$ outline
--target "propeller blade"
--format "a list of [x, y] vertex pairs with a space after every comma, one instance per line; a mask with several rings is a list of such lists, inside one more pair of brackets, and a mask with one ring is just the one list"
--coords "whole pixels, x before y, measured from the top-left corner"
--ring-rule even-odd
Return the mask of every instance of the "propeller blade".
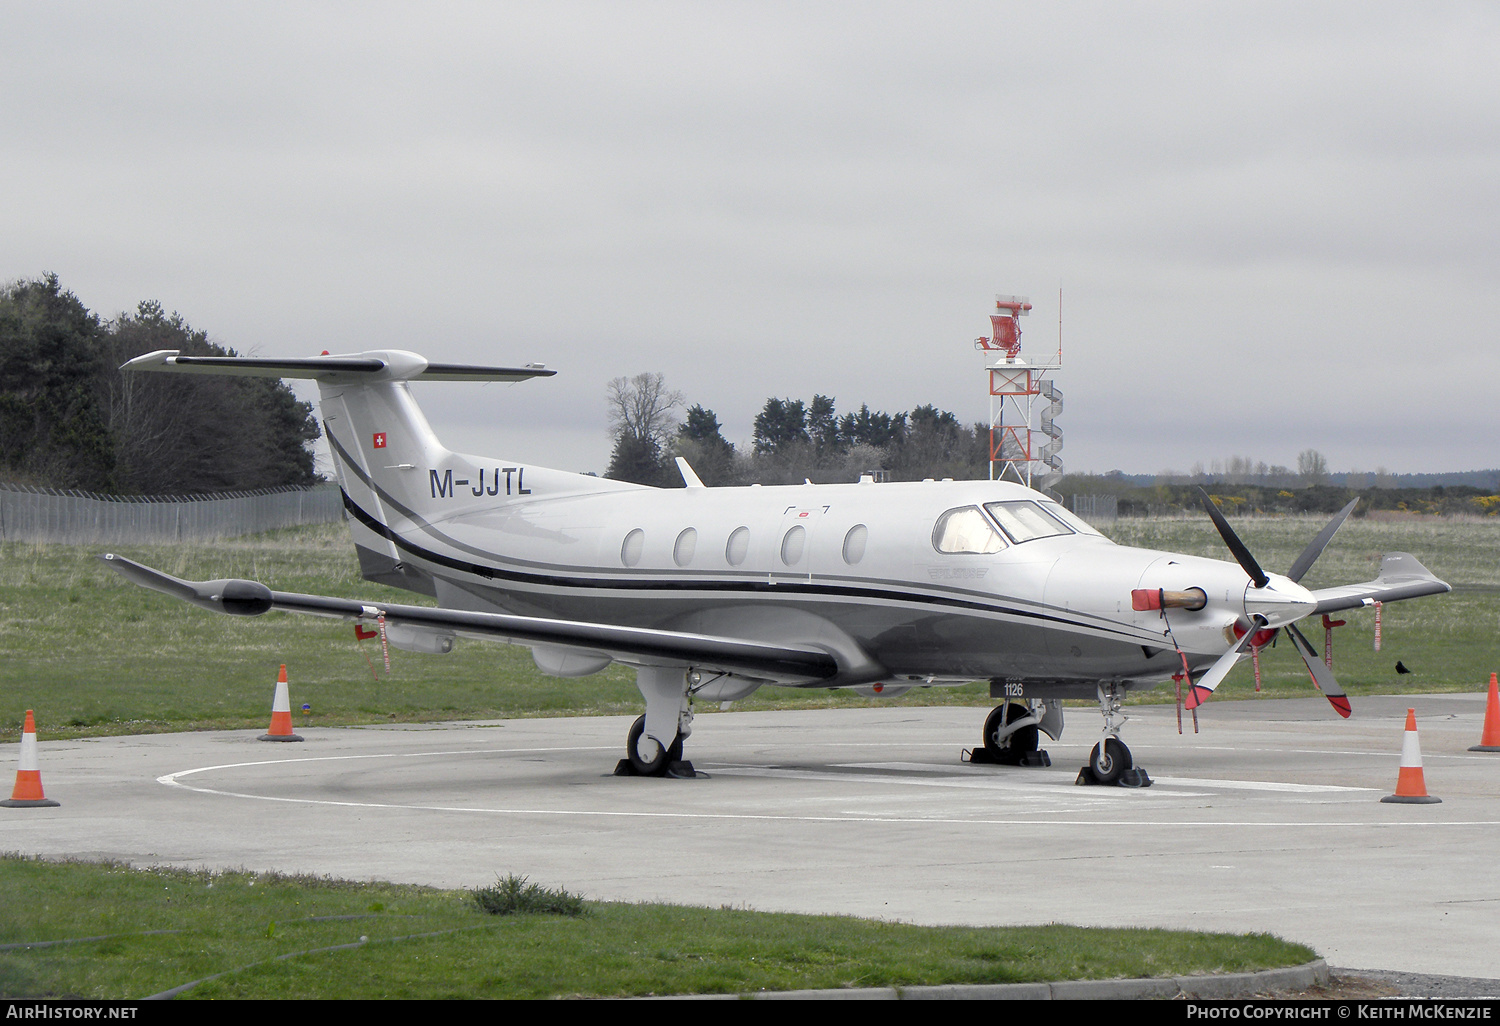
[[1352, 708], [1345, 693], [1309, 641], [1294, 625], [1288, 624], [1283, 628], [1302, 658], [1315, 685], [1328, 699], [1335, 710], [1341, 717], [1348, 718], [1351, 714]]
[[1294, 582], [1299, 582], [1311, 567], [1358, 504], [1357, 497], [1348, 503], [1318, 535], [1299, 556], [1286, 576]]
[[1190, 710], [1195, 709], [1210, 697], [1219, 684], [1236, 664], [1253, 637], [1266, 623], [1264, 618], [1257, 616], [1255, 625], [1237, 640], [1234, 646], [1221, 656], [1200, 680], [1192, 684], [1183, 705]]
[[1248, 549], [1228, 523], [1226, 519], [1206, 491], [1200, 486], [1199, 490], [1205, 507], [1226, 545], [1257, 588], [1264, 588], [1270, 580]]

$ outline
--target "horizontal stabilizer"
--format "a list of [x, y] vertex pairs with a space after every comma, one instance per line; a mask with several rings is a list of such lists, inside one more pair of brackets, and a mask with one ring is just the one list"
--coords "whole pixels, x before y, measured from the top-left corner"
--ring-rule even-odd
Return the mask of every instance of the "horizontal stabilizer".
[[429, 607], [367, 603], [356, 600], [272, 591], [260, 582], [241, 580], [188, 582], [114, 554], [99, 557], [132, 582], [208, 610], [254, 616], [274, 609], [369, 623], [383, 617], [386, 624], [418, 628], [428, 632], [530, 645], [539, 643], [572, 647], [606, 654], [623, 663], [681, 665], [773, 683], [804, 684], [833, 678], [840, 669], [831, 653], [817, 646], [771, 643], [682, 632]]
[[534, 364], [518, 368], [439, 363], [431, 363], [415, 353], [386, 350], [344, 355], [278, 359], [253, 357], [181, 356], [179, 350], [161, 350], [135, 358], [122, 365], [121, 370], [258, 377], [358, 381], [418, 380], [459, 381], [519, 381], [535, 377], [555, 375], [556, 371]]
[[1449, 592], [1452, 587], [1434, 575], [1409, 553], [1395, 552], [1384, 554], [1378, 577], [1370, 582], [1316, 590], [1311, 593], [1318, 602], [1312, 613], [1319, 614], [1368, 605], [1378, 601], [1387, 602]]

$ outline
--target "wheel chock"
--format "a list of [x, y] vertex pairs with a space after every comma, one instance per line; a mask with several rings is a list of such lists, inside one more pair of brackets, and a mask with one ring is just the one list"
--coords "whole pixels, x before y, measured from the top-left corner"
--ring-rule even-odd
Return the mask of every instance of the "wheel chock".
[[1143, 788], [1152, 786], [1153, 782], [1143, 768], [1133, 767], [1122, 774], [1117, 786], [1128, 788]]
[[[1122, 773], [1119, 779], [1112, 786], [1127, 788], [1142, 788], [1152, 786], [1153, 782], [1145, 770], [1139, 767], [1132, 767]], [[1103, 786], [1090, 765], [1085, 765], [1081, 768], [1074, 786]]]
[[[680, 779], [708, 778], [709, 774], [697, 772], [691, 762], [686, 760], [675, 760], [669, 762], [665, 770], [658, 776]], [[627, 758], [618, 761], [612, 775], [617, 776], [643, 776]]]
[[971, 764], [1012, 765], [1031, 767], [1051, 767], [1050, 755], [1044, 750], [1039, 749], [1025, 754], [1018, 759], [1008, 759], [994, 756], [985, 746], [972, 749], [962, 749], [961, 760]]

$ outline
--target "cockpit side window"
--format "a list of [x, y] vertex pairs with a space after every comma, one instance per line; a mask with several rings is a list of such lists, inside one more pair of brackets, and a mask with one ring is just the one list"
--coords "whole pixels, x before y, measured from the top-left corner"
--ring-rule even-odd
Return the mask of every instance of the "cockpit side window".
[[1014, 542], [1019, 543], [1037, 539], [1075, 533], [1073, 529], [1043, 510], [1037, 503], [1029, 501], [987, 502], [985, 507]]
[[982, 554], [998, 552], [1007, 546], [1002, 536], [995, 530], [977, 507], [970, 506], [947, 511], [938, 519], [933, 532], [933, 545], [939, 553], [963, 553]]

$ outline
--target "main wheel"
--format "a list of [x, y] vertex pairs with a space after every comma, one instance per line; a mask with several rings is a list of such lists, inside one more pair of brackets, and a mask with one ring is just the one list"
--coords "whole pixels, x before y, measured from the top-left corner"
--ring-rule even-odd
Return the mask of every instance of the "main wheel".
[[1133, 767], [1133, 759], [1128, 748], [1116, 738], [1107, 738], [1104, 742], [1094, 747], [1090, 756], [1090, 767], [1098, 783], [1107, 785], [1116, 783], [1126, 771]]
[[645, 715], [635, 719], [627, 735], [627, 757], [633, 769], [640, 775], [656, 776], [663, 775], [672, 756], [672, 748], [677, 744], [664, 748], [650, 738], [650, 745], [656, 749], [656, 756], [649, 760], [642, 757], [639, 751], [639, 745], [645, 734]]
[[1036, 724], [1029, 724], [1019, 728], [1003, 738], [996, 738], [1004, 725], [1031, 714], [1026, 707], [1016, 703], [996, 707], [987, 717], [984, 728], [984, 747], [992, 758], [1001, 763], [1019, 765], [1027, 754], [1037, 751], [1039, 746], [1039, 731]]

